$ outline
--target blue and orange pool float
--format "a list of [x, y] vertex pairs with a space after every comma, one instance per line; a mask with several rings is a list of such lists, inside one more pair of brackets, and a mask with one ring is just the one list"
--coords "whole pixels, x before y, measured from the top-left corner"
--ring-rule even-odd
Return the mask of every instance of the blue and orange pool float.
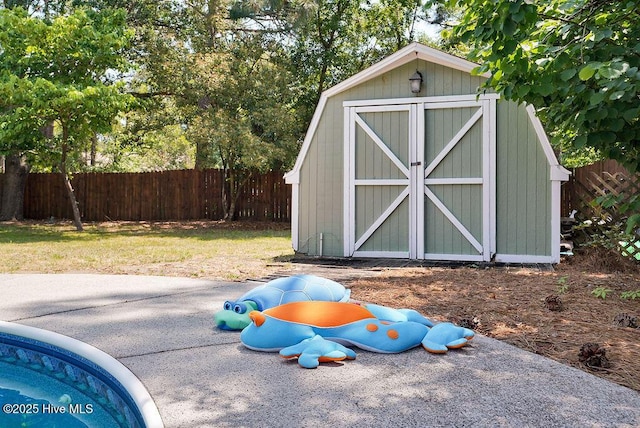
[[241, 341], [247, 348], [258, 351], [277, 352], [285, 359], [297, 358], [300, 365], [306, 368], [316, 368], [321, 362], [339, 361], [356, 358], [356, 353], [345, 346], [355, 346], [368, 351], [384, 353], [399, 353], [421, 345], [426, 350], [432, 353], [445, 353], [450, 349], [463, 348], [474, 336], [474, 331], [448, 323], [435, 324], [414, 310], [406, 309], [395, 309], [373, 304], [358, 304], [342, 302], [312, 301], [304, 301], [283, 304], [263, 311], [252, 310], [248, 315], [252, 322], [241, 332]]

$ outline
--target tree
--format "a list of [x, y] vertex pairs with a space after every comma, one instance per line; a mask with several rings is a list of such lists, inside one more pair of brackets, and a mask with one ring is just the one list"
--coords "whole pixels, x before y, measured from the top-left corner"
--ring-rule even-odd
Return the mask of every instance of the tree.
[[290, 166], [293, 162], [298, 133], [296, 114], [292, 107], [291, 95], [287, 93], [288, 72], [270, 60], [270, 53], [260, 46], [261, 40], [251, 37], [247, 39], [236, 38], [226, 54], [209, 53], [195, 55], [190, 71], [198, 76], [183, 94], [181, 99], [187, 120], [187, 137], [197, 145], [197, 167], [218, 167], [224, 169], [225, 179], [221, 199], [225, 220], [233, 220], [236, 213], [235, 209], [241, 188], [256, 171], [264, 172], [271, 169], [279, 169]]
[[[218, 167], [225, 170], [225, 184], [221, 199], [226, 219], [234, 220], [236, 203], [240, 188], [255, 172], [289, 167], [293, 161], [302, 125], [293, 108], [290, 72], [281, 62], [286, 56], [279, 42], [283, 31], [282, 23], [270, 24], [268, 29], [249, 23], [261, 20], [265, 26], [268, 14], [261, 11], [259, 19], [256, 14], [251, 18], [236, 16], [241, 6], [226, 1], [214, 2], [196, 0], [192, 2], [176, 5], [176, 19], [162, 31], [149, 29], [149, 44], [142, 48], [149, 54], [141, 59], [139, 72], [134, 83], [138, 84], [137, 97], [172, 98], [172, 102], [155, 102], [156, 106], [164, 104], [175, 106], [173, 121], [186, 129], [186, 138], [196, 145], [196, 168]], [[287, 13], [279, 9], [276, 14], [283, 16]]]
[[365, 22], [365, 27], [367, 31], [367, 37], [372, 38], [376, 40], [377, 49], [385, 56], [402, 48], [413, 41], [417, 39], [417, 25], [422, 21], [426, 22], [428, 19], [426, 10], [423, 5], [421, 0], [382, 0], [378, 2], [372, 2], [365, 10], [366, 17]]
[[640, 30], [640, 2], [621, 0], [555, 0], [540, 2], [525, 0], [465, 0], [461, 2], [449, 0], [450, 5], [462, 3], [466, 7], [453, 34], [472, 46], [471, 58], [481, 64], [476, 72], [492, 74], [485, 85], [502, 93], [505, 98], [534, 105], [543, 121], [558, 141], [573, 149], [589, 147], [599, 151], [603, 156], [620, 161], [631, 171], [640, 172]]
[[326, 89], [361, 71], [411, 42], [417, 39], [416, 23], [427, 18], [421, 0], [383, 0], [375, 2], [362, 2], [358, 0], [322, 0], [306, 5], [304, 12], [296, 15], [297, 21], [291, 27], [291, 45], [288, 49], [290, 65], [296, 78], [295, 87], [299, 88], [300, 94], [297, 107], [308, 124], [322, 92]]
[[162, 97], [155, 102], [158, 108], [149, 108], [133, 110], [118, 118], [111, 132], [107, 135], [101, 135], [98, 141], [98, 150], [101, 156], [90, 170], [116, 172], [131, 172], [191, 169], [195, 167], [195, 145], [187, 139], [183, 124], [176, 123], [175, 117], [182, 115], [181, 111], [173, 105], [171, 98]]
[[[4, 154], [4, 182], [2, 196], [2, 200], [0, 200], [0, 221], [11, 220], [23, 220], [23, 202], [27, 176], [30, 170], [30, 166], [24, 153], [19, 150], [15, 150]], [[3, 0], [0, 9], [22, 8], [32, 13], [36, 12], [47, 18], [62, 6], [54, 1], [47, 1], [43, 4], [38, 0]]]
[[413, 40], [415, 23], [425, 15], [419, 0], [384, 0], [380, 2], [361, 2], [357, 0], [334, 0], [281, 2], [272, 0], [227, 2], [204, 3], [187, 14], [195, 17], [189, 47], [198, 52], [181, 80], [182, 99], [189, 99], [196, 117], [189, 124], [189, 138], [198, 144], [198, 164], [202, 165], [205, 158], [225, 168], [227, 186], [223, 195], [225, 217], [232, 219], [239, 186], [250, 177], [251, 171], [277, 167], [290, 167], [321, 93], [330, 86], [358, 72]]
[[[79, 149], [97, 133], [109, 131], [115, 115], [129, 107], [133, 97], [122, 93], [121, 86], [110, 81], [107, 74], [127, 69], [128, 65], [121, 53], [127, 47], [132, 35], [124, 25], [124, 11], [95, 12], [79, 9], [68, 15], [49, 20], [29, 17], [23, 9], [0, 10], [0, 151], [7, 153], [24, 152], [40, 161], [55, 164], [63, 179], [72, 206], [76, 228], [82, 230], [80, 214], [67, 165], [68, 156]], [[52, 127], [53, 131], [50, 139], [42, 130]]]

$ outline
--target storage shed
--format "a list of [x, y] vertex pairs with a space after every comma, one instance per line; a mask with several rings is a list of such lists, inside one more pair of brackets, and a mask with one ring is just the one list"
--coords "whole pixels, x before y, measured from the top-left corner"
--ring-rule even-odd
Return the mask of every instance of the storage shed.
[[292, 240], [295, 251], [315, 256], [395, 258], [520, 263], [558, 263], [560, 255], [560, 185], [570, 174], [558, 162], [533, 107], [500, 100], [499, 94], [489, 93], [478, 95], [478, 88], [486, 77], [470, 74], [476, 64], [420, 44], [414, 43], [324, 92], [321, 97], [293, 169], [285, 175], [286, 182], [292, 185]]

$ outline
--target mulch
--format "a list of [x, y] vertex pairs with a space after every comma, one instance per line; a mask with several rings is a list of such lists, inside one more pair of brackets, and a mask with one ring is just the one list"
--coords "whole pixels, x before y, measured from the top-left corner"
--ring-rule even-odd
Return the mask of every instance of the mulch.
[[436, 321], [450, 321], [471, 328], [480, 333], [591, 373], [640, 392], [640, 296], [635, 299], [621, 299], [621, 294], [626, 291], [640, 290], [640, 270], [638, 264], [603, 250], [581, 251], [565, 260], [552, 271], [533, 268], [513, 267], [482, 267], [466, 266], [389, 269], [379, 275], [348, 281], [352, 288], [352, 298], [398, 308], [403, 307], [415, 309]]

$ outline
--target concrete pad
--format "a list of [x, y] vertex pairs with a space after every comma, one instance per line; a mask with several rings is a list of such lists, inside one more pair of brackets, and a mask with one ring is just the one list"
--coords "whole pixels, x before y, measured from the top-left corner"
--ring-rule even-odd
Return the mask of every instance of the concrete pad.
[[55, 331], [89, 343], [116, 357], [140, 378], [154, 398], [167, 427], [261, 426], [272, 427], [290, 426], [313, 427], [320, 425], [385, 427], [390, 426], [560, 426], [564, 427], [603, 426], [640, 426], [640, 393], [484, 336], [476, 337], [468, 347], [442, 355], [432, 355], [419, 348], [400, 354], [378, 354], [357, 350], [357, 360], [322, 365], [316, 370], [301, 369], [296, 362], [281, 359], [277, 355], [250, 351], [241, 345], [238, 332], [225, 332], [214, 329], [212, 317], [225, 300], [236, 298], [258, 284], [252, 283], [227, 283], [177, 278], [83, 275], [0, 275], [0, 318]]
[[229, 283], [177, 278], [83, 275], [55, 275], [54, 281], [50, 278], [40, 284], [31, 274], [26, 278], [28, 286], [20, 286], [15, 279], [6, 287], [0, 274], [0, 299], [4, 302], [0, 317], [6, 321], [15, 321], [30, 326], [44, 328], [87, 342], [117, 358], [187, 348], [205, 346], [226, 342], [230, 339], [213, 326], [213, 314], [221, 309], [225, 300], [238, 297], [255, 287], [258, 283]]
[[1, 316], [5, 320], [15, 320], [62, 312], [94, 307], [106, 306], [118, 303], [140, 300], [205, 287], [211, 287], [211, 281], [182, 278], [172, 278], [148, 276], [100, 275], [80, 274], [60, 274], [56, 275], [36, 274], [13, 275], [9, 274], [0, 274], [0, 289], [5, 304]]

